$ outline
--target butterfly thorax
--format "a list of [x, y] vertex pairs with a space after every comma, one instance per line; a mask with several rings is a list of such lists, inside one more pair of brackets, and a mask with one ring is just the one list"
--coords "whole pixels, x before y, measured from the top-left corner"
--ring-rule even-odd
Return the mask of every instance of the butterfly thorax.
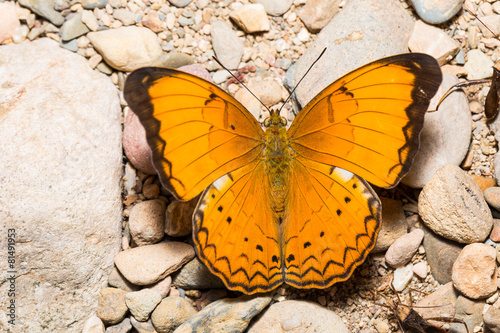
[[266, 173], [271, 190], [270, 193], [273, 211], [276, 213], [278, 218], [282, 218], [284, 213], [285, 200], [288, 193], [288, 189], [290, 170], [290, 161], [291, 157], [286, 127], [286, 119], [280, 116], [275, 112], [265, 121], [266, 131], [266, 151], [265, 155], [266, 163]]

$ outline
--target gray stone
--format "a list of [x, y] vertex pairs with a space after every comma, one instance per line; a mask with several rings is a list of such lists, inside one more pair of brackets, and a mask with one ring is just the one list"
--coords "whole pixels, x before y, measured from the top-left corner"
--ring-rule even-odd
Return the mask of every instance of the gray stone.
[[455, 314], [455, 304], [459, 296], [458, 290], [454, 289], [452, 282], [449, 282], [439, 287], [437, 290], [421, 299], [415, 304], [414, 309], [416, 311], [424, 318], [439, 317], [443, 316], [444, 317], [453, 318]]
[[54, 0], [18, 0], [21, 5], [30, 9], [35, 13], [45, 18], [55, 25], [60, 27], [64, 22], [64, 17], [59, 12], [54, 9]]
[[187, 299], [175, 296], [169, 296], [161, 301], [160, 303], [152, 313], [151, 318], [152, 323], [156, 331], [160, 333], [169, 333], [173, 332], [181, 325], [197, 313], [196, 311]]
[[65, 49], [72, 52], [77, 52], [79, 48], [78, 49], [78, 44], [76, 39], [73, 39], [67, 42], [66, 42], [61, 39], [60, 42], [60, 46]]
[[[469, 299], [463, 296], [459, 296], [457, 300], [455, 305], [456, 311], [455, 317], [463, 320], [466, 324], [469, 332], [475, 332], [475, 327], [480, 325], [482, 321], [482, 312], [485, 304], [484, 300], [480, 301], [474, 300]], [[467, 333], [463, 323], [451, 323], [449, 332], [456, 333]]]
[[68, 41], [76, 38], [85, 34], [90, 31], [87, 25], [82, 22], [82, 13], [77, 13], [72, 17], [64, 23], [61, 29], [61, 39], [64, 41]]
[[324, 88], [341, 76], [371, 61], [387, 56], [407, 52], [407, 44], [413, 28], [413, 19], [398, 0], [350, 0], [343, 8], [318, 35], [315, 41], [310, 45], [297, 63], [297, 68], [295, 78], [301, 78], [326, 46], [326, 51], [322, 57], [313, 67], [296, 90], [296, 94], [299, 104], [303, 106], [315, 96]]
[[387, 250], [395, 240], [407, 233], [408, 226], [404, 211], [402, 207], [401, 201], [383, 197], [380, 198], [382, 205], [382, 225], [378, 235], [376, 243], [372, 252], [375, 253], [381, 252]]
[[266, 310], [263, 315], [253, 322], [247, 333], [311, 333], [315, 332], [330, 333], [345, 333], [349, 332], [342, 320], [337, 314], [316, 303], [307, 301], [291, 300], [275, 303]]
[[[420, 147], [418, 152], [413, 161], [412, 167], [407, 175], [403, 178], [402, 183], [415, 188], [422, 188], [431, 178], [439, 168], [448, 163], [458, 166], [463, 160], [467, 154], [471, 137], [471, 132], [472, 120], [466, 96], [461, 90], [456, 90], [447, 96], [441, 104], [436, 112], [430, 112], [425, 115], [424, 126], [420, 135]], [[433, 111], [439, 101], [449, 88], [459, 82], [454, 74], [444, 73], [442, 83], [428, 108]]]
[[83, 8], [88, 9], [103, 8], [108, 4], [108, 0], [82, 0], [82, 4]]
[[[2, 144], [2, 160], [0, 167], [0, 232], [7, 236], [7, 228], [15, 228], [18, 245], [16, 249], [16, 292], [18, 296], [16, 330], [24, 332], [56, 331], [63, 327], [80, 332], [86, 319], [96, 311], [96, 299], [113, 266], [113, 258], [120, 249], [122, 216], [121, 187], [122, 163], [121, 134], [121, 111], [117, 90], [107, 77], [91, 69], [84, 58], [61, 48], [54, 40], [43, 38], [29, 43], [4, 45], [0, 47], [0, 64], [0, 75], [2, 82], [0, 86], [0, 140]], [[1, 317], [5, 317], [8, 283], [3, 283], [0, 289]], [[7, 260], [1, 260], [0, 269], [7, 273]], [[7, 249], [7, 237], [1, 237], [0, 247]], [[0, 323], [0, 331], [5, 331]]]
[[211, 273], [207, 267], [196, 257], [185, 265], [177, 272], [173, 276], [172, 284], [177, 287], [187, 290], [194, 289], [204, 289], [221, 288], [225, 288], [225, 286], [221, 279]]
[[211, 303], [176, 329], [174, 333], [217, 332], [223, 333], [236, 332], [243, 332], [247, 327], [251, 319], [262, 311], [273, 299], [269, 296], [245, 296], [247, 295], [232, 299], [222, 299]]
[[130, 332], [132, 328], [131, 321], [129, 318], [125, 318], [124, 320], [117, 324], [110, 326], [107, 327], [105, 331], [105, 333], [126, 333]]
[[412, 4], [420, 18], [428, 23], [433, 24], [440, 24], [446, 22], [458, 13], [462, 7], [463, 0], [439, 1], [417, 0], [410, 0], [411, 5]]
[[180, 8], [185, 7], [191, 3], [193, 1], [191, 0], [168, 0], [168, 2], [175, 6]]
[[236, 69], [238, 66], [243, 55], [244, 47], [243, 43], [236, 34], [228, 23], [221, 21], [215, 21], [211, 26], [211, 35], [213, 48], [218, 59], [221, 63], [229, 69]]
[[500, 309], [496, 308], [492, 306], [483, 314], [483, 318], [484, 326], [487, 329], [492, 333], [500, 333]]

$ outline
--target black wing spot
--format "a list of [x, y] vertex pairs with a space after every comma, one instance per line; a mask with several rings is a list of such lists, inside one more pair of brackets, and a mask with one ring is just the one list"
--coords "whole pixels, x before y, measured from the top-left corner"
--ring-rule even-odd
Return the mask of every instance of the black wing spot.
[[224, 207], [220, 206], [217, 208], [219, 212], [222, 212], [223, 208]]
[[262, 252], [263, 252], [263, 249], [261, 245], [257, 245], [256, 248], [258, 250]]
[[333, 175], [332, 174], [335, 169], [334, 165], [333, 167], [332, 165], [329, 172], [329, 175]]
[[358, 186], [354, 183], [352, 186], [353, 189], [356, 189], [357, 187]]
[[348, 91], [349, 92], [345, 92], [345, 96], [346, 95], [352, 98], [354, 97], [354, 94], [352, 92]]
[[305, 244], [304, 242], [304, 249], [312, 245], [311, 244], [310, 242], [306, 242]]
[[344, 199], [346, 203], [348, 203], [352, 200], [348, 197], [345, 197]]
[[212, 194], [211, 197], [214, 198], [215, 198], [215, 194]]
[[235, 126], [233, 125], [231, 125], [231, 127], [234, 131], [235, 130]]
[[246, 236], [244, 239], [245, 242], [248, 242], [248, 238]]
[[338, 208], [336, 212], [339, 217], [342, 213], [343, 212], [339, 209]]
[[323, 231], [320, 233], [320, 237], [323, 237], [324, 236], [324, 232]]
[[278, 263], [278, 258], [275, 254], [273, 257], [272, 255], [272, 262], [274, 262]]
[[288, 263], [289, 263], [294, 260], [295, 260], [295, 258], [293, 254], [291, 254], [286, 258], [288, 259], [286, 259]]
[[227, 217], [227, 220], [226, 221], [230, 224], [232, 221], [231, 217]]

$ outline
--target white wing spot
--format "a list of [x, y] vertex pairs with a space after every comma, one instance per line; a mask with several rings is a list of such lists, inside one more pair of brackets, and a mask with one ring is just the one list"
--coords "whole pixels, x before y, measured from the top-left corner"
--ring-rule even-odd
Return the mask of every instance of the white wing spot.
[[231, 179], [226, 175], [225, 175], [221, 177], [214, 182], [213, 182], [212, 186], [216, 188], [219, 192], [220, 191], [224, 188], [224, 185]]
[[338, 176], [344, 181], [346, 182], [352, 179], [353, 175], [354, 174], [350, 172], [341, 168], [337, 167], [336, 167], [334, 171], [334, 173]]

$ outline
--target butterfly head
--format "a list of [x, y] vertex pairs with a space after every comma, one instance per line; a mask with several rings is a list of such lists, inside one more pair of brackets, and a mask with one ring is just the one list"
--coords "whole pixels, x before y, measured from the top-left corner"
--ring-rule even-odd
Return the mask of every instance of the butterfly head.
[[279, 127], [284, 127], [287, 125], [287, 121], [285, 117], [280, 116], [279, 111], [271, 111], [269, 117], [264, 120], [264, 125], [266, 128]]

